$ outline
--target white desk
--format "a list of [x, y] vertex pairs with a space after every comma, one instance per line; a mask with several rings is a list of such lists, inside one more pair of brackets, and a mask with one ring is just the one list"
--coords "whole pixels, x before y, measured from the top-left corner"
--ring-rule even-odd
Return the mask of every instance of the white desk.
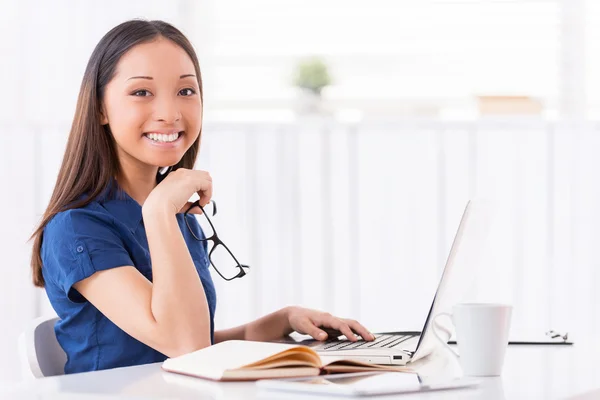
[[[484, 399], [489, 400], [512, 399], [542, 399], [565, 398], [597, 390], [595, 394], [577, 398], [585, 399], [600, 398], [600, 345], [586, 345], [577, 343], [572, 346], [510, 346], [507, 352], [502, 378], [484, 378], [481, 386], [475, 389], [465, 389], [398, 396], [384, 396], [385, 399], [403, 398], [418, 399]], [[280, 399], [300, 398], [281, 392], [274, 392], [270, 395], [264, 395], [256, 391], [253, 383], [218, 383], [161, 372], [160, 363], [148, 365], [41, 379], [20, 384], [0, 392], [0, 399], [34, 399], [41, 400], [68, 399], [97, 400], [104, 399], [225, 399], [229, 400], [261, 398]], [[457, 362], [442, 350], [425, 361], [419, 361], [414, 368], [424, 375], [441, 374], [455, 376], [460, 373]], [[322, 397], [306, 395], [302, 398], [317, 399]]]

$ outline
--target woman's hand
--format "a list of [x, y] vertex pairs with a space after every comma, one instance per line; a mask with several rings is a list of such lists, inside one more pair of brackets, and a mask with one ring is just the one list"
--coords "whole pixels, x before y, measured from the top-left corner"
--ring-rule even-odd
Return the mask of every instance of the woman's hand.
[[339, 331], [351, 341], [358, 341], [357, 335], [361, 336], [364, 340], [371, 341], [375, 339], [374, 335], [368, 331], [365, 327], [355, 320], [339, 318], [327, 313], [315, 310], [298, 307], [290, 307], [287, 314], [289, 326], [292, 330], [302, 334], [307, 334], [318, 340], [325, 340], [329, 337], [326, 331]]
[[[163, 207], [174, 214], [185, 211], [192, 205], [188, 201], [195, 192], [200, 196], [200, 205], [203, 207], [208, 204], [212, 196], [212, 179], [209, 173], [205, 171], [180, 168], [170, 172], [164, 180], [154, 188], [144, 203], [144, 208]], [[197, 207], [189, 212], [192, 213], [201, 213], [200, 209]]]

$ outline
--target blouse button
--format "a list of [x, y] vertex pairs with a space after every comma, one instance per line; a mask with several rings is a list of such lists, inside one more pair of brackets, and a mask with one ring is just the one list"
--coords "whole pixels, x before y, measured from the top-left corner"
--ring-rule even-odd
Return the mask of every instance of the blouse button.
[[82, 253], [83, 251], [84, 250], [82, 246], [78, 246], [76, 249], [78, 253]]

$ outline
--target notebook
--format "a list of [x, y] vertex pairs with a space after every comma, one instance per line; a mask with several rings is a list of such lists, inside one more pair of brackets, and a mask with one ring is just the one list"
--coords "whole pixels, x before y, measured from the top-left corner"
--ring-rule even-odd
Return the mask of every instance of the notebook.
[[379, 371], [386, 371], [407, 372], [412, 370], [405, 367], [372, 364], [341, 356], [319, 356], [316, 351], [306, 346], [277, 343], [232, 340], [219, 343], [203, 349], [180, 356], [165, 360], [162, 365], [162, 369], [169, 372], [218, 381], [237, 381], [276, 378], [305, 377], [337, 373]]

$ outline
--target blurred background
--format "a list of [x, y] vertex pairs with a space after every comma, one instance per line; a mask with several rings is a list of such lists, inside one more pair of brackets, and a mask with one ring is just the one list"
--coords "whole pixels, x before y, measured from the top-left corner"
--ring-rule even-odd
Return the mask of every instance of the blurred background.
[[365, 1], [329, 0], [204, 0], [84, 1], [0, 0], [0, 166], [2, 173], [0, 204], [0, 382], [19, 380], [17, 338], [27, 321], [53, 312], [44, 292], [30, 284], [28, 239], [48, 203], [64, 150], [83, 73], [94, 46], [110, 28], [130, 18], [163, 19], [179, 27], [191, 39], [199, 56], [204, 82], [204, 114], [203, 143], [197, 167], [212, 172], [219, 211], [214, 221], [221, 237], [252, 270], [246, 278], [226, 283], [215, 275], [218, 294], [217, 329], [237, 325], [293, 303], [360, 320], [371, 329], [421, 330], [467, 199], [485, 196], [496, 204], [496, 214], [482, 258], [476, 263], [474, 286], [460, 279], [453, 282], [467, 301], [510, 302], [514, 307], [511, 337], [541, 336], [548, 330], [568, 331], [571, 338], [600, 335], [600, 273], [597, 247], [600, 240], [600, 131], [600, 3], [592, 0], [375, 0]]

